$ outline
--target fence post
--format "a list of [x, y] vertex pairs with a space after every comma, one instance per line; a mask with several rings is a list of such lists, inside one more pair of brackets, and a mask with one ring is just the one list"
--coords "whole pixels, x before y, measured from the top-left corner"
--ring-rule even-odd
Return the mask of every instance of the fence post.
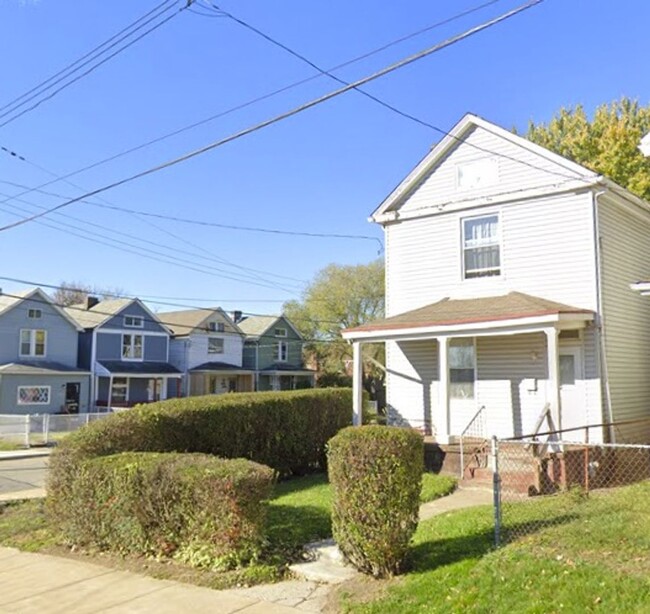
[[492, 469], [493, 471], [493, 493], [494, 513], [495, 535], [495, 546], [499, 548], [501, 539], [501, 482], [499, 472], [499, 461], [498, 457], [499, 451], [497, 436], [493, 436], [491, 442]]
[[585, 428], [585, 443], [584, 456], [584, 471], [585, 491], [588, 495], [589, 491], [589, 438], [589, 428]]
[[87, 412], [85, 418], [85, 424], [88, 425], [90, 418], [90, 414], [91, 413]]
[[45, 413], [43, 419], [43, 441], [46, 446], [49, 442], [49, 430], [50, 414]]
[[30, 448], [30, 417], [27, 413], [24, 418], [25, 424], [25, 444], [26, 448]]

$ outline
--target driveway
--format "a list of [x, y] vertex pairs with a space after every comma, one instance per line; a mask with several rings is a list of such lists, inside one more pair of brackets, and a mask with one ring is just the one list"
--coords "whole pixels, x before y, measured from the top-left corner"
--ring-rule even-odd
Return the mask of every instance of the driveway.
[[17, 458], [0, 458], [0, 500], [9, 498], [16, 493], [30, 493], [30, 496], [35, 496], [39, 492], [43, 493], [39, 496], [44, 496], [44, 490], [49, 460], [48, 456], [38, 456], [40, 457]]

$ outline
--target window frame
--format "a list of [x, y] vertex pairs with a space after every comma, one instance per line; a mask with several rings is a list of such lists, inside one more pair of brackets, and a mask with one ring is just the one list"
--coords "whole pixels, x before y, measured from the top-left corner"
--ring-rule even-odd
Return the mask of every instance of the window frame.
[[[121, 361], [142, 362], [144, 359], [145, 335], [141, 334], [131, 333], [123, 333], [121, 336]], [[141, 341], [140, 347], [141, 349], [141, 353], [140, 357], [125, 356], [124, 350], [125, 348], [125, 339], [127, 336], [132, 338], [130, 345], [132, 348], [136, 348], [135, 338], [140, 337]]]
[[31, 319], [41, 319], [42, 317], [42, 311], [41, 309], [33, 308], [29, 308], [28, 311], [28, 318]]
[[[225, 341], [223, 337], [208, 337], [207, 350], [207, 354], [225, 354]], [[211, 350], [211, 342], [220, 342], [221, 350], [219, 351]]]
[[[124, 315], [124, 320], [123, 320], [125, 328], [131, 328], [144, 329], [144, 316], [136, 315]], [[129, 318], [133, 322], [129, 324], [128, 322]], [[139, 324], [134, 323], [137, 320]]]
[[[129, 399], [129, 377], [113, 377], [111, 382], [111, 386], [109, 391], [111, 403], [115, 401], [119, 403], [128, 403]], [[124, 391], [124, 399], [116, 399], [115, 394], [116, 388], [121, 390], [122, 388]], [[124, 383], [121, 382], [123, 379]]]
[[[51, 385], [24, 385], [17, 387], [17, 405], [51, 405]], [[42, 389], [47, 390], [47, 401], [43, 401], [25, 402], [21, 401], [21, 391], [26, 389]]]
[[[449, 398], [451, 400], [470, 401], [475, 401], [477, 397], [476, 393], [477, 377], [477, 345], [475, 337], [460, 337], [449, 339], [447, 348], [448, 356], [447, 360], [448, 364]], [[471, 341], [473, 364], [472, 369], [473, 373], [472, 392], [472, 396], [456, 396], [453, 392], [452, 383], [466, 383], [464, 382], [452, 382], [452, 371], [466, 371], [470, 368], [455, 368], [451, 366], [450, 351], [455, 342], [467, 340], [465, 339], [470, 339]]]
[[[284, 363], [288, 362], [289, 354], [289, 343], [286, 341], [278, 341], [275, 350], [275, 361]], [[282, 353], [281, 348], [285, 348], [284, 354], [284, 358], [282, 357], [283, 351]]]
[[[47, 330], [43, 329], [20, 329], [19, 334], [19, 357], [44, 358], [47, 354]], [[43, 354], [36, 354], [36, 348], [37, 344], [36, 339], [39, 332], [43, 333]], [[29, 333], [29, 353], [23, 353], [23, 333]]]
[[287, 338], [288, 334], [287, 328], [283, 327], [276, 327], [274, 330], [274, 336], [276, 337], [283, 338]]
[[[503, 257], [502, 222], [502, 216], [501, 211], [494, 211], [489, 213], [484, 213], [479, 215], [463, 216], [459, 217], [460, 223], [460, 253], [461, 279], [463, 282], [481, 279], [503, 279]], [[489, 271], [494, 269], [475, 269], [480, 273], [475, 275], [467, 276], [467, 272], [465, 258], [466, 251], [470, 249], [478, 249], [475, 247], [466, 247], [465, 223], [471, 221], [491, 217], [496, 217], [497, 221], [497, 239], [496, 244], [498, 247], [499, 261], [498, 272], [490, 274]], [[482, 270], [486, 272], [481, 274]]]
[[208, 332], [216, 332], [221, 333], [225, 332], [225, 324], [222, 322], [210, 321], [212, 322], [208, 322], [207, 329]]

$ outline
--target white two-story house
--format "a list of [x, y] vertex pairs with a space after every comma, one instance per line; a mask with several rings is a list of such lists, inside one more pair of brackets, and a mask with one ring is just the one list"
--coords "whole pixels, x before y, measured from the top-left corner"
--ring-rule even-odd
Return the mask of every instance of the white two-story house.
[[[520, 436], [532, 433], [545, 413], [552, 427], [566, 429], [617, 422], [617, 426], [596, 426], [587, 432], [592, 442], [607, 439], [650, 441], [650, 302], [629, 287], [632, 282], [647, 278], [650, 271], [650, 205], [610, 180], [473, 115], [467, 115], [424, 158], [372, 214], [372, 220], [384, 227], [386, 247], [386, 319], [345, 331], [343, 336], [354, 344], [355, 419], [360, 420], [362, 349], [364, 343], [385, 343], [387, 352], [387, 398], [390, 423], [415, 426], [443, 443], [460, 435], [479, 417], [485, 435]], [[582, 440], [588, 435], [583, 428], [563, 434], [566, 440]]]

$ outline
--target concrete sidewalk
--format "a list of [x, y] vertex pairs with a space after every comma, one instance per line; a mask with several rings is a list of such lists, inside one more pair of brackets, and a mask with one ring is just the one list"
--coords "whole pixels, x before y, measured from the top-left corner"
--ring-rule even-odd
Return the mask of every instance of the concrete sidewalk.
[[114, 570], [90, 563], [45, 555], [21, 552], [12, 548], [0, 548], [0, 611], [4, 613], [39, 614], [86, 614], [103, 612], [118, 613], [195, 614], [199, 612], [225, 614], [236, 613], [247, 614], [293, 614], [307, 610], [278, 604], [257, 597], [240, 595], [234, 590], [218, 591], [166, 580], [159, 580], [123, 571]]
[[41, 447], [37, 448], [28, 448], [16, 450], [4, 451], [0, 451], [0, 460], [16, 460], [21, 459], [42, 457], [50, 455], [55, 448], [50, 447]]
[[421, 505], [419, 517], [420, 521], [439, 515], [466, 508], [484, 505], [489, 505], [493, 503], [493, 494], [490, 490], [459, 488], [449, 495]]

